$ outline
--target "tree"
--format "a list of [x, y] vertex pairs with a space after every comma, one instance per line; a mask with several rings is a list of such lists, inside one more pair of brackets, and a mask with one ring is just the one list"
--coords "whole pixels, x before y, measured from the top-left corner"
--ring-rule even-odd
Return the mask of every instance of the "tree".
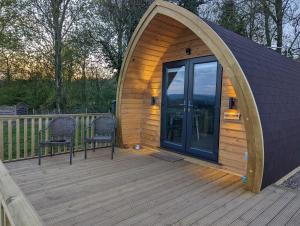
[[153, 0], [117, 0], [113, 1], [109, 0], [93, 0], [93, 13], [94, 17], [92, 19], [92, 36], [96, 42], [100, 44], [101, 48], [106, 60], [109, 62], [109, 66], [116, 70], [118, 75], [121, 68], [123, 57], [128, 44], [132, 34], [140, 19], [149, 6]]
[[286, 44], [285, 50], [286, 48], [285, 54], [286, 56], [296, 58], [296, 59], [300, 57], [300, 6], [299, 6], [296, 4], [295, 3], [293, 7], [290, 7], [294, 10], [291, 10], [288, 16], [289, 16], [290, 25], [287, 29], [291, 31], [286, 35], [286, 39], [285, 46]]
[[[82, 1], [78, 0], [28, 0], [27, 14], [31, 19], [32, 25], [31, 30], [38, 30], [38, 34], [35, 33], [37, 42], [43, 45], [50, 45], [51, 49], [52, 49], [55, 79], [56, 101], [56, 108], [58, 112], [61, 112], [63, 95], [62, 92], [62, 50], [65, 43], [64, 43], [67, 37], [73, 30], [74, 26], [81, 18], [81, 16], [84, 12], [86, 3]], [[40, 35], [44, 35], [42, 40]], [[38, 26], [38, 28], [34, 27]]]
[[182, 7], [185, 8], [190, 11], [197, 15], [199, 14], [198, 11], [199, 6], [208, 2], [210, 0], [206, 1], [208, 0], [171, 0], [171, 2], [173, 2]]
[[246, 27], [246, 25], [243, 17], [241, 16], [236, 4], [235, 0], [224, 0], [221, 2], [219, 15], [217, 21], [220, 25], [228, 29], [244, 36], [247, 36]]
[[0, 66], [0, 71], [8, 82], [12, 79], [12, 70], [17, 65], [11, 65], [17, 63], [14, 59], [15, 56], [17, 56], [17, 52], [22, 50], [22, 46], [21, 35], [22, 35], [19, 28], [20, 26], [21, 16], [18, 12], [21, 6], [17, 0], [1, 0], [0, 3], [0, 59], [2, 63]]

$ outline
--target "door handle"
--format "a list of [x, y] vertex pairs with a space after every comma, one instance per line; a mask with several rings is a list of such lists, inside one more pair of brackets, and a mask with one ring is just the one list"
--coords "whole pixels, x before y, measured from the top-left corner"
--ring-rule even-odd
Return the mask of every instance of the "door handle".
[[193, 109], [193, 103], [192, 105], [191, 101], [189, 101], [188, 106], [188, 112], [192, 111], [191, 110], [192, 107]]
[[184, 113], [186, 110], [187, 105], [186, 107], [186, 102], [185, 100], [183, 104], [180, 104], [178, 105], [184, 107]]

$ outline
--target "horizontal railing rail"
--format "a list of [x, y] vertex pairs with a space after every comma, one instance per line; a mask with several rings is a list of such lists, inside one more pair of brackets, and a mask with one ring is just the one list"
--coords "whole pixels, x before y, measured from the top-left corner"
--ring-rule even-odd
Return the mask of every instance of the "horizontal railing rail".
[[0, 226], [42, 226], [44, 225], [41, 220], [39, 216], [30, 203], [25, 197], [21, 190], [15, 183], [9, 174], [1, 160], [0, 162]]
[[[88, 127], [92, 121], [98, 116], [108, 114], [106, 113], [92, 113], [88, 114], [69, 114], [37, 115], [11, 116], [13, 115], [0, 116], [0, 160], [5, 162], [33, 158], [37, 157], [38, 149], [38, 137], [39, 131], [47, 127], [49, 122], [53, 119], [62, 116], [68, 116], [73, 117], [76, 121], [75, 144], [75, 150], [79, 150], [83, 149], [84, 145], [84, 137], [93, 135], [93, 128], [88, 129]], [[54, 149], [54, 154], [59, 154], [67, 152], [66, 148], [58, 147]], [[46, 130], [42, 135], [42, 139], [48, 139], [48, 131]], [[45, 155], [49, 155], [49, 148], [46, 148]]]

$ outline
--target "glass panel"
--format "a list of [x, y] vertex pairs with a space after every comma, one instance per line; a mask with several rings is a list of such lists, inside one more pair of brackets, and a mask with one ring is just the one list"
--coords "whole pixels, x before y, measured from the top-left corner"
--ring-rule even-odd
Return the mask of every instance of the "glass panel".
[[193, 104], [192, 125], [192, 129], [191, 146], [194, 148], [201, 149], [207, 151], [213, 151], [215, 143], [215, 131], [214, 127], [215, 123], [215, 109], [216, 95], [217, 73], [217, 62], [211, 62], [209, 63], [195, 64], [194, 67], [193, 98]]
[[166, 137], [167, 141], [178, 144], [182, 144], [182, 132], [183, 128], [184, 110], [184, 94], [185, 72], [185, 66], [181, 66], [183, 67], [173, 68], [167, 69], [167, 81], [166, 100], [166, 104], [167, 108], [166, 113]]

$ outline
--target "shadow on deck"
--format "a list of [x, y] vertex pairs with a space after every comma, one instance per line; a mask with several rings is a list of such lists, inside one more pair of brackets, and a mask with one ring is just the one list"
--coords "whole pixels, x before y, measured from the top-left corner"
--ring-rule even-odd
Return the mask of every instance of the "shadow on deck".
[[270, 186], [258, 195], [245, 191], [242, 187], [240, 178], [222, 171], [183, 161], [172, 163], [149, 156], [152, 151], [133, 152], [118, 149], [114, 160], [110, 161], [110, 152], [104, 149], [94, 152], [89, 152], [87, 161], [83, 159], [83, 153], [77, 153], [72, 166], [68, 164], [68, 155], [63, 155], [44, 158], [40, 168], [36, 159], [9, 163], [5, 164], [14, 180], [25, 194], [43, 220], [46, 225], [78, 225], [82, 226], [93, 225], [191, 225], [264, 225], [268, 223], [276, 225], [283, 225], [287, 222], [291, 225], [300, 225], [300, 196], [296, 193], [280, 187]]

